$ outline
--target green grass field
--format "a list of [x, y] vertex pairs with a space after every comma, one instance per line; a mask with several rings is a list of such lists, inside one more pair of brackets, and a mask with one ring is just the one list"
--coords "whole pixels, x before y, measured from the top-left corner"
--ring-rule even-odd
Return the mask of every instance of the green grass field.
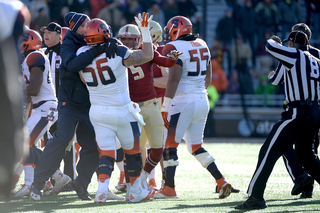
[[[185, 144], [181, 144], [178, 149], [178, 153], [180, 165], [177, 167], [176, 178], [176, 191], [179, 198], [159, 200], [153, 199], [149, 201], [140, 203], [131, 203], [124, 201], [108, 201], [104, 204], [94, 204], [92, 200], [88, 202], [79, 200], [75, 192], [61, 193], [59, 195], [47, 196], [42, 196], [42, 200], [38, 202], [32, 201], [29, 197], [13, 200], [9, 203], [0, 200], [0, 212], [75, 212], [79, 213], [86, 212], [119, 212], [123, 213], [134, 212], [216, 212], [220, 213], [225, 212], [242, 212], [234, 209], [234, 207], [242, 202], [246, 199], [246, 190], [256, 165], [258, 153], [262, 144], [226, 143], [208, 143], [203, 145], [215, 158], [218, 167], [222, 173], [233, 186], [241, 190], [240, 194], [231, 194], [227, 199], [218, 199], [218, 194], [214, 193], [215, 185], [214, 179], [187, 150]], [[267, 202], [268, 208], [252, 212], [320, 212], [319, 186], [316, 182], [312, 199], [299, 199], [299, 196], [291, 196], [290, 194], [293, 184], [284, 166], [282, 159], [279, 159], [268, 182], [265, 194], [265, 198]], [[97, 187], [97, 181], [95, 175], [88, 190], [93, 200]], [[110, 189], [113, 190], [118, 180], [119, 172], [116, 168], [111, 179]], [[159, 186], [161, 177], [160, 167], [156, 167], [156, 177], [157, 183]], [[126, 194], [115, 192], [123, 196]], [[22, 184], [23, 177], [19, 180]]]

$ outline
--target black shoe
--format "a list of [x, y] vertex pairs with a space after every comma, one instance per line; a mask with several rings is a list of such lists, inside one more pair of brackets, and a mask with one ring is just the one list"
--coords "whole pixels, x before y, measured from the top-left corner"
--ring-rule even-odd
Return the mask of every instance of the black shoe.
[[[231, 187], [231, 193], [238, 193], [241, 191], [238, 189], [234, 189], [236, 188]], [[218, 193], [219, 193], [218, 188], [218, 186], [216, 186], [216, 188], [215, 192]]]
[[67, 186], [63, 187], [61, 191], [59, 192], [68, 192], [75, 191], [72, 185], [73, 184], [68, 184]]
[[312, 181], [312, 177], [310, 177], [307, 173], [303, 173], [305, 174], [299, 176], [295, 182], [295, 184], [293, 188], [292, 187], [291, 195], [296, 195], [300, 194], [303, 190], [304, 191], [306, 185], [310, 184]]
[[81, 200], [91, 200], [91, 197], [90, 197], [88, 192], [87, 191], [83, 186], [82, 184], [77, 181], [77, 179], [75, 180], [71, 183], [73, 188], [76, 192], [78, 196]]
[[247, 210], [258, 209], [263, 209], [267, 207], [265, 200], [262, 197], [262, 200], [257, 199], [251, 196], [245, 201], [245, 202], [240, 205], [236, 206], [235, 205], [235, 209]]
[[312, 193], [314, 192], [307, 190], [309, 191], [303, 191], [301, 194], [300, 198], [304, 199], [305, 198], [312, 198]]

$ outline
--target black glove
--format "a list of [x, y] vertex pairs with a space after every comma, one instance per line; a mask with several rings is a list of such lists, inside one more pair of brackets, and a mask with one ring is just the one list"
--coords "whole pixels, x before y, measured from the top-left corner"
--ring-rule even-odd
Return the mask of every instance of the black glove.
[[118, 46], [120, 43], [116, 40], [118, 39], [111, 38], [106, 42], [106, 46], [105, 44], [106, 48], [105, 49], [106, 57], [109, 58], [113, 58], [117, 55], [119, 55], [118, 50]]
[[95, 58], [99, 55], [105, 52], [106, 46], [105, 44], [99, 44], [91, 48], [92, 53], [93, 53]]

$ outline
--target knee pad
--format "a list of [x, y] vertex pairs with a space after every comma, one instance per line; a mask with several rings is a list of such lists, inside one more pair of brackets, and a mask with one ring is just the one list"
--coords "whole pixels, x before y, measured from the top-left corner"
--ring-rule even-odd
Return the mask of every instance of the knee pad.
[[98, 175], [102, 174], [106, 174], [110, 176], [111, 176], [111, 174], [114, 169], [114, 165], [115, 159], [111, 157], [107, 156], [102, 156], [100, 159], [98, 167]]
[[211, 164], [211, 163], [215, 161], [215, 159], [202, 147], [200, 148], [191, 154], [195, 156], [195, 157], [200, 163], [204, 168], [208, 168], [206, 167]]
[[163, 151], [163, 162], [164, 168], [165, 168], [169, 166], [177, 166], [179, 165], [177, 153], [177, 149], [175, 148], [165, 148]]
[[140, 173], [143, 167], [142, 164], [142, 160], [141, 153], [140, 153], [132, 155], [126, 154], [125, 153], [126, 161], [126, 166], [129, 176], [138, 176]]
[[124, 153], [123, 148], [120, 148], [116, 150], [117, 155], [115, 156], [117, 156], [116, 161], [116, 162], [120, 162], [123, 161], [124, 157]]

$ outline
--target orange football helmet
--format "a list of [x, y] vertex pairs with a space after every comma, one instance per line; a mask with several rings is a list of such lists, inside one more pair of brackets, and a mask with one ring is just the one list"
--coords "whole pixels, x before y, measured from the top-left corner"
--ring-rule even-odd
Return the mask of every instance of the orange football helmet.
[[63, 41], [63, 39], [66, 33], [69, 28], [67, 27], [62, 27], [61, 30], [62, 28], [62, 33], [61, 44]]
[[20, 52], [23, 54], [31, 50], [37, 50], [41, 48], [42, 43], [42, 39], [39, 33], [31, 29], [25, 28], [25, 30], [23, 34], [21, 35], [19, 40], [20, 46]]
[[87, 23], [84, 28], [84, 35], [83, 33], [84, 39], [85, 39], [87, 44], [90, 45], [106, 42], [111, 36], [111, 29], [107, 23], [101, 19], [98, 18], [94, 18]]
[[187, 18], [183, 16], [173, 16], [168, 22], [164, 29], [164, 42], [168, 42], [177, 40], [179, 38], [183, 35], [192, 34], [192, 25], [191, 21]]

